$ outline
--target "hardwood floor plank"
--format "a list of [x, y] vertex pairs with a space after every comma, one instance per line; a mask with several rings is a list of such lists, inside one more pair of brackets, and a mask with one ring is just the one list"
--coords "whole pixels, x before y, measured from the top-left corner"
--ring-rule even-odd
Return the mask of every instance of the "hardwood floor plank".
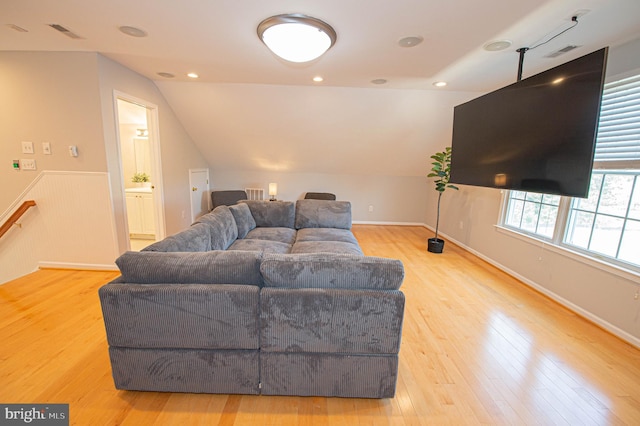
[[401, 259], [405, 266], [405, 281], [402, 288], [406, 302], [396, 397], [385, 400], [309, 397], [282, 397], [134, 392], [114, 389], [97, 289], [118, 275], [112, 271], [41, 270], [0, 286], [0, 401], [7, 403], [70, 403], [71, 425], [178, 425], [412, 425], [535, 425], [539, 424], [640, 425], [640, 351], [455, 245], [448, 243], [441, 256], [426, 252], [426, 239], [432, 235], [423, 227], [354, 225], [354, 232], [366, 254]]

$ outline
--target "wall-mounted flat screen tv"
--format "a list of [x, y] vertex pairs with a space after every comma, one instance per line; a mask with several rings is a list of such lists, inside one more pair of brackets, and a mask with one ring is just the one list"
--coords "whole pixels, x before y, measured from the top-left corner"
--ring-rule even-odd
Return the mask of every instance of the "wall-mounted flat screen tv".
[[451, 183], [553, 194], [584, 198], [588, 195], [602, 96], [608, 49], [604, 48], [597, 51], [520, 81], [455, 107], [454, 112], [451, 171]]

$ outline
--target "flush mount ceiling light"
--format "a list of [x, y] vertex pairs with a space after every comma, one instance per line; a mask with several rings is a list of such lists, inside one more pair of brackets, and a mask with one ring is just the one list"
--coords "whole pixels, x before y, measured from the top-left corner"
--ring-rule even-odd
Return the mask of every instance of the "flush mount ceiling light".
[[335, 30], [328, 24], [316, 18], [300, 14], [287, 14], [270, 17], [261, 22], [257, 28], [258, 36], [267, 47], [276, 55], [289, 62], [302, 63], [311, 61], [321, 56], [336, 43], [337, 37]]

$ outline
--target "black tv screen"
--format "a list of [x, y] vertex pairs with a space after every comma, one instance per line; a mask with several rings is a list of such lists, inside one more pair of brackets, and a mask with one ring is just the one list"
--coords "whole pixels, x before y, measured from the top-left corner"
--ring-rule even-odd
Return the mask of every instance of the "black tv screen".
[[520, 81], [455, 107], [454, 112], [451, 170], [450, 182], [460, 184], [563, 195], [584, 198], [588, 195], [602, 95], [608, 48], [597, 51]]

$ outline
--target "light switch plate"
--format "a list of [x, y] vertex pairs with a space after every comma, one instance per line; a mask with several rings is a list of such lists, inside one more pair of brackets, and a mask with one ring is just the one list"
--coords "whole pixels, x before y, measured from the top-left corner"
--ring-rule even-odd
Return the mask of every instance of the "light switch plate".
[[33, 154], [34, 152], [34, 146], [33, 142], [27, 141], [22, 141], [22, 153], [27, 154]]
[[24, 170], [36, 170], [36, 161], [33, 159], [21, 159], [20, 161], [20, 165], [23, 171]]
[[47, 155], [51, 155], [51, 146], [49, 142], [42, 142], [42, 146], [43, 154]]

